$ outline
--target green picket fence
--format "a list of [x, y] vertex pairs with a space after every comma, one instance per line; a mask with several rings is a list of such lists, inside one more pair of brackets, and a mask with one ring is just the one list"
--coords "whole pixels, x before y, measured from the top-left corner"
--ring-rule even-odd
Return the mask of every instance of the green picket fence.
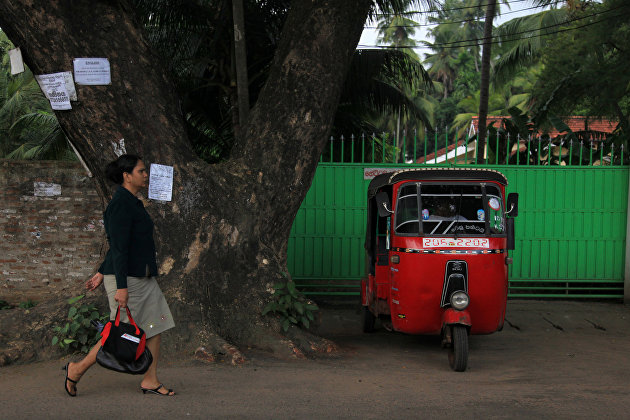
[[[544, 150], [536, 145], [535, 163], [510, 163], [500, 165], [483, 163], [482, 167], [501, 171], [508, 179], [507, 192], [519, 192], [519, 215], [516, 221], [516, 249], [509, 252], [515, 263], [509, 267], [510, 283], [509, 293], [510, 297], [619, 299], [623, 296], [629, 167], [618, 164], [623, 161], [621, 147], [617, 156], [612, 149], [606, 154], [603, 147], [573, 151], [578, 160], [571, 159], [570, 144], [567, 153], [558, 153], [559, 163], [553, 165], [553, 145]], [[371, 163], [372, 151], [379, 149], [370, 145], [361, 151], [369, 162], [320, 162], [311, 187], [297, 214], [289, 240], [288, 261], [291, 274], [304, 293], [312, 295], [358, 295], [360, 279], [365, 275], [365, 252], [363, 247], [366, 221], [366, 195], [370, 174], [400, 168], [432, 166], [431, 159], [438, 160], [441, 155], [423, 155], [421, 159], [429, 158], [429, 164]], [[332, 145], [337, 158], [347, 151], [358, 152], [350, 143], [344, 147]], [[472, 165], [443, 160], [437, 166], [479, 167]], [[593, 166], [597, 161], [608, 162], [610, 166]], [[587, 156], [589, 164], [579, 158]]]
[[629, 160], [623, 144], [617, 148], [613, 142], [600, 135], [583, 138], [562, 136], [554, 139], [543, 136], [529, 136], [525, 138], [497, 133], [487, 138], [485, 150], [479, 150], [476, 136], [471, 137], [467, 135], [460, 139], [436, 133], [420, 136], [415, 131], [410, 137], [405, 133], [398, 137], [388, 133], [334, 138], [330, 138], [320, 159], [320, 163], [420, 164], [435, 165], [481, 164], [486, 165], [583, 166], [621, 166]]

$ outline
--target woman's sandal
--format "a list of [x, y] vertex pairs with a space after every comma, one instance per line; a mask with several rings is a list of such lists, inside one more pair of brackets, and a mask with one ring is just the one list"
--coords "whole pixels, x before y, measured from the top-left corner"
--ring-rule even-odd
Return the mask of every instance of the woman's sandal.
[[150, 389], [141, 387], [143, 394], [154, 394], [162, 396], [171, 396], [175, 395], [175, 394], [172, 389], [168, 389], [167, 391], [169, 392], [165, 393], [162, 393], [158, 391], [162, 388], [167, 389], [162, 385], [164, 384], [159, 384], [159, 386], [153, 389]]
[[[69, 367], [69, 363], [71, 362], [69, 362], [61, 369], [66, 371], [64, 383], [64, 388], [68, 395], [72, 397], [76, 397], [76, 389], [77, 391], [76, 385], [78, 382], [68, 377]], [[68, 381], [69, 381], [74, 384], [75, 384], [75, 393], [73, 394], [70, 392], [67, 386]]]

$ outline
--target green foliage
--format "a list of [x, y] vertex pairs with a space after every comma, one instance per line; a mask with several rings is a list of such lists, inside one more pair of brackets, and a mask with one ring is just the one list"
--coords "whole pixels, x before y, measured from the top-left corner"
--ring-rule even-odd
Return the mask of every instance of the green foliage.
[[274, 286], [274, 291], [273, 300], [266, 305], [262, 313], [264, 315], [270, 312], [278, 314], [282, 317], [281, 327], [286, 332], [291, 325], [299, 326], [300, 324], [306, 328], [309, 328], [310, 322], [314, 320], [313, 311], [319, 310], [317, 306], [314, 302], [306, 300], [296, 288], [294, 281], [288, 281], [284, 283], [279, 283]]
[[2, 31], [0, 31], [0, 51], [2, 58], [0, 65], [0, 158], [17, 159], [39, 159], [76, 160], [76, 156], [69, 145], [47, 100], [30, 70], [26, 67], [23, 73], [11, 75], [10, 64], [7, 53], [13, 46]]
[[35, 307], [37, 304], [37, 302], [33, 301], [30, 299], [26, 300], [28, 301], [21, 302], [19, 303], [19, 307], [23, 309], [29, 309]]
[[545, 50], [543, 56], [544, 67], [539, 77], [532, 94], [536, 102], [535, 112], [559, 115], [584, 115], [606, 117], [620, 122], [621, 135], [627, 139], [630, 134], [630, 125], [627, 120], [630, 115], [630, 54], [627, 47], [630, 43], [630, 26], [628, 19], [630, 4], [625, 0], [606, 0], [600, 4], [593, 2], [586, 9], [574, 12], [581, 19], [566, 26], [567, 31], [555, 35], [553, 41]]
[[63, 326], [55, 326], [53, 330], [56, 333], [52, 341], [52, 346], [57, 345], [69, 352], [81, 351], [83, 353], [88, 353], [91, 347], [97, 342], [100, 337], [100, 332], [95, 330], [91, 323], [93, 321], [106, 322], [109, 318], [109, 314], [101, 315], [95, 306], [80, 302], [84, 295], [71, 298], [67, 301], [70, 306], [66, 322]]

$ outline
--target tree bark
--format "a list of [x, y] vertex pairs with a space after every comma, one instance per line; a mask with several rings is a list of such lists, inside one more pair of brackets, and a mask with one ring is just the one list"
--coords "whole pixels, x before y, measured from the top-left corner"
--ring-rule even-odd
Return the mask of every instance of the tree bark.
[[480, 97], [478, 127], [478, 151], [485, 154], [484, 150], [487, 134], [487, 128], [486, 130], [489, 96], [490, 62], [491, 58], [492, 40], [493, 21], [495, 14], [496, 4], [496, 0], [488, 0], [484, 24], [484, 33], [482, 59], [481, 74]]
[[76, 86], [78, 97], [71, 110], [55, 112], [62, 127], [94, 175], [100, 194], [107, 202], [112, 192], [103, 175], [105, 164], [116, 158], [115, 147], [123, 138], [126, 152], [140, 154], [147, 165], [154, 163], [174, 166], [173, 201], [163, 203], [147, 200], [145, 204], [154, 221], [161, 285], [176, 319], [179, 343], [189, 339], [191, 347], [205, 346], [209, 352], [231, 352], [236, 360], [240, 355], [230, 344], [260, 347], [288, 355], [330, 348], [330, 344], [292, 330], [289, 341], [281, 335], [278, 320], [260, 313], [272, 296], [272, 284], [285, 280], [287, 243], [293, 219], [311, 184], [319, 158], [331, 128], [345, 76], [371, 4], [370, 0], [293, 1], [267, 82], [250, 114], [245, 135], [238, 137], [228, 162], [209, 166], [195, 156], [188, 141], [179, 106], [179, 99], [159, 59], [152, 53], [126, 1], [0, 0], [0, 26], [22, 51], [26, 63], [36, 75], [71, 70], [74, 57], [107, 57], [111, 64], [111, 86]]

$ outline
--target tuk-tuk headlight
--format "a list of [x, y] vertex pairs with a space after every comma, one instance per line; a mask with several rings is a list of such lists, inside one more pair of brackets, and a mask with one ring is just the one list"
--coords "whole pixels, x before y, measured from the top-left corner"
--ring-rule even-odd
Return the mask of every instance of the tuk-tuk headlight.
[[457, 291], [452, 294], [450, 299], [451, 307], [457, 310], [463, 310], [468, 306], [469, 302], [469, 296], [463, 291]]

